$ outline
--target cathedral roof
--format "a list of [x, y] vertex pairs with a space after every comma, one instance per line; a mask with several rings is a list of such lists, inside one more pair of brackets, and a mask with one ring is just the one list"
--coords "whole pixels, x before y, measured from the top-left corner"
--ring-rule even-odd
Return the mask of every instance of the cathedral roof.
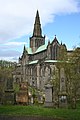
[[26, 48], [26, 49], [28, 53], [29, 54], [33, 54], [41, 52], [47, 49], [47, 45], [43, 45], [41, 46], [37, 49], [35, 53], [32, 52], [32, 48]]
[[54, 63], [59, 61], [56, 60], [45, 60], [45, 62], [47, 62]]
[[41, 46], [37, 49], [35, 53], [37, 53], [43, 51], [47, 49], [47, 45], [43, 45]]
[[34, 64], [38, 63], [38, 60], [34, 60], [36, 61], [32, 61], [28, 64], [32, 65], [30, 64]]
[[[48, 63], [53, 63], [62, 62], [64, 61], [54, 60], [46, 60], [43, 62]], [[37, 64], [39, 60], [35, 60], [28, 63], [30, 64], [28, 65]]]
[[33, 54], [32, 49], [30, 48], [26, 48], [26, 49], [28, 53], [29, 54]]
[[[61, 63], [61, 62], [65, 62], [65, 61], [60, 61], [60, 60], [44, 60], [44, 63], [59, 63], [60, 62]], [[35, 60], [28, 63], [29, 65], [36, 64], [39, 62], [39, 60]], [[67, 61], [66, 62], [67, 62]]]
[[47, 62], [50, 63], [62, 62], [63, 61], [55, 60], [45, 60], [46, 64]]

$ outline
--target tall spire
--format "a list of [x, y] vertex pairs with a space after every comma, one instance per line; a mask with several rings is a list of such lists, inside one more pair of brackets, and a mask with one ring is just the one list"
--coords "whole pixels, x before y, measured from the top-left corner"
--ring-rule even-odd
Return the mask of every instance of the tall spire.
[[24, 44], [24, 51], [26, 51], [26, 48]]
[[37, 11], [35, 19], [35, 22], [33, 32], [33, 36], [37, 37], [41, 37], [42, 36], [42, 32], [41, 27], [39, 14], [38, 9]]

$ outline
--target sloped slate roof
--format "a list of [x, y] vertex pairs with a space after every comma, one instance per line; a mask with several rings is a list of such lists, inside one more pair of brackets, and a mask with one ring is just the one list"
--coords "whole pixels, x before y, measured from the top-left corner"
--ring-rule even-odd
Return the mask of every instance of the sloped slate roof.
[[53, 63], [59, 62], [63, 62], [65, 61], [53, 60], [46, 60], [44, 62], [48, 63], [46, 62]]
[[47, 45], [43, 45], [41, 46], [37, 49], [35, 53], [37, 53], [43, 51], [47, 49]]
[[45, 62], [47, 62], [54, 63], [59, 61], [56, 60], [45, 60]]
[[26, 49], [28, 53], [29, 54], [33, 54], [32, 49], [30, 48], [26, 48]]
[[47, 49], [47, 45], [43, 45], [41, 46], [37, 49], [35, 53], [32, 52], [32, 48], [26, 48], [26, 49], [28, 53], [29, 54], [33, 54], [43, 51]]
[[68, 64], [68, 61], [64, 61], [56, 60], [45, 60], [44, 62], [48, 63], [46, 62], [51, 63], [60, 63], [58, 62], [62, 63], [63, 62], [67, 62]]
[[28, 64], [34, 64], [38, 63], [38, 60], [34, 60], [36, 61], [32, 61]]

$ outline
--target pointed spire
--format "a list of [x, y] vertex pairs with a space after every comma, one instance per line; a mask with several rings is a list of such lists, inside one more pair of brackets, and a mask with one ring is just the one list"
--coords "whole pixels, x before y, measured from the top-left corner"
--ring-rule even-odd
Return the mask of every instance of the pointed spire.
[[27, 55], [25, 54], [28, 53], [25, 45], [24, 44], [23, 55]]
[[23, 53], [26, 53], [27, 51], [25, 46], [24, 44], [24, 48]]
[[50, 40], [48, 40], [48, 45], [50, 45]]
[[38, 9], [36, 13], [35, 24], [40, 24], [40, 21]]
[[24, 44], [24, 51], [26, 51], [26, 48]]
[[41, 27], [39, 14], [38, 10], [37, 9], [36, 18], [35, 16], [35, 21], [33, 33], [33, 36], [40, 37], [42, 36], [42, 32]]

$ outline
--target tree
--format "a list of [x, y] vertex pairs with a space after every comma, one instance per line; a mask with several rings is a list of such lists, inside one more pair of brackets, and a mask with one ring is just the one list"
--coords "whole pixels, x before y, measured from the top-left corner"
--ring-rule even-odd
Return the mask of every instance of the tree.
[[[0, 92], [4, 91], [4, 90], [6, 86], [6, 84], [8, 80], [11, 81], [12, 81], [12, 71], [14, 70], [14, 66], [3, 66], [1, 63], [0, 70], [0, 84], [1, 82]], [[10, 83], [11, 83], [11, 82], [10, 81]]]
[[73, 51], [71, 56], [69, 60], [68, 71], [67, 69], [68, 73], [67, 71], [68, 84], [68, 87], [70, 91], [67, 92], [70, 93], [71, 103], [72, 103], [72, 107], [76, 108], [76, 101], [78, 97], [80, 90], [79, 92], [80, 86], [80, 48], [75, 48]]

